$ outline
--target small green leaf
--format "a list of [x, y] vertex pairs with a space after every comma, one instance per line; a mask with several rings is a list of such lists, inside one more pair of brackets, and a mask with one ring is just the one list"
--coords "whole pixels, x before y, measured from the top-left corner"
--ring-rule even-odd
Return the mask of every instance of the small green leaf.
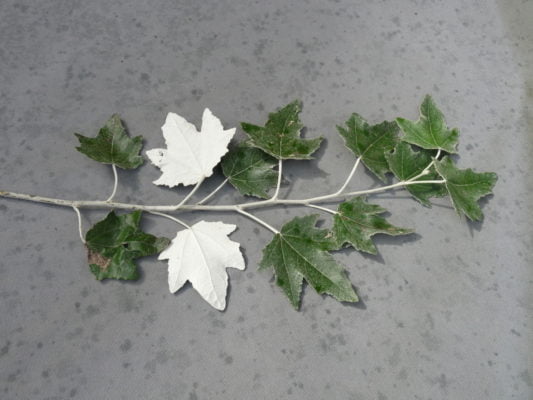
[[358, 250], [373, 254], [377, 254], [377, 250], [371, 239], [372, 236], [380, 233], [394, 236], [408, 234], [414, 232], [411, 229], [399, 228], [388, 223], [380, 214], [388, 211], [378, 205], [367, 203], [363, 197], [356, 197], [339, 205], [337, 214], [334, 217], [334, 223], [333, 230], [339, 247], [341, 247], [346, 243], [348, 243]]
[[252, 145], [263, 150], [277, 159], [310, 159], [312, 154], [318, 149], [323, 138], [321, 137], [309, 140], [300, 138], [300, 132], [303, 126], [299, 120], [299, 114], [301, 110], [301, 105], [300, 101], [296, 100], [276, 112], [269, 114], [268, 120], [263, 128], [259, 126], [247, 123], [241, 123], [242, 128], [250, 138]]
[[134, 260], [140, 257], [159, 253], [169, 245], [170, 241], [166, 238], [153, 236], [142, 231], [139, 227], [142, 212], [137, 210], [130, 213], [117, 216], [113, 210], [103, 220], [95, 224], [86, 234], [86, 245], [88, 249], [88, 257], [91, 271], [98, 280], [107, 279], [137, 280], [139, 276]]
[[142, 147], [143, 136], [131, 138], [127, 135], [124, 125], [117, 114], [114, 114], [99, 131], [95, 138], [89, 138], [77, 133], [75, 134], [79, 140], [80, 146], [75, 149], [92, 159], [105, 164], [114, 164], [119, 167], [125, 169], [134, 169], [143, 164], [143, 158], [139, 153]]
[[267, 154], [260, 149], [251, 147], [245, 145], [241, 145], [231, 150], [222, 160], [221, 165], [224, 174], [232, 185], [242, 194], [256, 196], [262, 198], [268, 198], [267, 191], [271, 188], [276, 186], [278, 173], [272, 169], [278, 164], [276, 159]]
[[346, 128], [341, 126], [337, 126], [339, 133], [344, 137], [346, 146], [357, 156], [360, 156], [363, 163], [369, 169], [381, 180], [385, 182], [385, 173], [389, 172], [389, 169], [385, 154], [393, 149], [398, 140], [397, 137], [399, 130], [396, 123], [385, 121], [379, 124], [373, 125], [369, 125], [358, 113], [353, 113], [350, 118], [346, 121]]
[[[432, 151], [422, 149], [419, 151], [414, 151], [411, 145], [405, 142], [399, 142], [392, 153], [386, 153], [385, 156], [389, 164], [390, 169], [399, 180], [404, 181], [408, 180], [420, 174], [432, 161]], [[432, 197], [441, 197], [447, 195], [447, 190], [443, 184], [417, 184], [405, 186], [414, 198], [424, 205], [430, 207], [431, 205], [429, 199]], [[440, 177], [432, 166], [429, 173], [416, 180], [438, 180]]]
[[335, 247], [335, 240], [329, 231], [315, 228], [318, 215], [310, 215], [303, 217], [296, 217], [283, 226], [280, 233], [276, 234], [273, 239], [263, 250], [263, 258], [260, 265], [261, 269], [274, 267], [277, 285], [281, 287], [293, 306], [297, 309], [299, 308], [303, 281], [305, 279], [319, 294], [326, 293], [331, 295], [339, 301], [357, 302], [358, 298], [350, 282], [344, 272], [343, 266], [337, 263], [328, 251]]
[[401, 118], [397, 118], [396, 121], [405, 135], [400, 140], [414, 144], [425, 149], [440, 149], [450, 153], [456, 153], [459, 132], [456, 128], [449, 130], [447, 127], [442, 113], [435, 104], [431, 96], [426, 95], [420, 107], [420, 116], [419, 120], [415, 122]]
[[449, 157], [445, 157], [440, 161], [436, 162], [436, 171], [446, 180], [445, 185], [452, 200], [454, 207], [459, 215], [464, 214], [471, 220], [476, 221], [483, 219], [483, 214], [477, 202], [481, 198], [492, 193], [492, 190], [498, 178], [496, 174], [491, 172], [485, 173], [475, 173], [470, 169], [462, 170], [457, 168]]

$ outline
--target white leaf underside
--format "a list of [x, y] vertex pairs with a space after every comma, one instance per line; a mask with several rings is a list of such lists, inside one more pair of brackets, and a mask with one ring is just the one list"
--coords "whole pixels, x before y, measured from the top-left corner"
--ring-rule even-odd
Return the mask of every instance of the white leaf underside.
[[245, 263], [239, 247], [239, 243], [230, 240], [228, 236], [236, 229], [236, 225], [219, 222], [211, 222], [201, 221], [186, 229], [178, 232], [168, 248], [159, 254], [159, 260], [169, 259], [168, 275], [169, 289], [172, 294], [177, 291], [189, 280], [193, 287], [210, 305], [219, 310], [224, 310], [226, 306], [226, 298], [228, 282], [227, 267], [245, 270]]
[[162, 131], [167, 147], [163, 149], [158, 148], [147, 151], [147, 156], [154, 165], [161, 169], [162, 175], [152, 183], [172, 187], [182, 184], [186, 186], [198, 183], [203, 179], [212, 175], [214, 167], [219, 163], [221, 158], [228, 150], [228, 145], [235, 132], [235, 128], [224, 130], [221, 122], [207, 107], [203, 112], [201, 129], [199, 133], [195, 126], [180, 116], [174, 113], [168, 113], [165, 123], [162, 127]]

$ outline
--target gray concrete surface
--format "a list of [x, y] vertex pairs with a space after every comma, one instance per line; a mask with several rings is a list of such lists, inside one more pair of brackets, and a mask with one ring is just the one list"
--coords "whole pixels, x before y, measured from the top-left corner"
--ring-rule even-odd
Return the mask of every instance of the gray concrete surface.
[[[85, 265], [85, 252], [77, 237], [76, 219], [72, 210], [0, 199], [0, 399], [454, 399], [533, 399], [532, 332], [532, 189], [533, 1], [254, 1], [153, 1], [3, 0], [0, 4], [0, 189], [67, 198], [106, 198], [111, 189], [112, 171], [76, 153], [74, 131], [92, 135], [113, 111], [121, 114], [133, 135], [144, 134], [146, 150], [164, 144], [159, 130], [168, 111], [178, 112], [197, 124], [206, 105], [230, 127], [241, 121], [262, 122], [269, 111], [297, 97], [304, 101], [303, 119], [309, 136], [324, 135], [328, 140], [315, 161], [285, 163], [292, 186], [283, 186], [283, 196], [322, 194], [339, 187], [354, 161], [334, 129], [355, 110], [375, 122], [400, 116], [415, 118], [423, 94], [432, 93], [451, 125], [461, 128], [460, 166], [499, 172], [500, 178], [494, 197], [484, 204], [485, 222], [471, 225], [460, 220], [445, 200], [428, 210], [400, 193], [375, 196], [374, 200], [390, 209], [392, 222], [417, 229], [418, 236], [407, 239], [378, 238], [379, 257], [366, 257], [350, 250], [338, 254], [365, 303], [353, 308], [306, 289], [301, 312], [294, 311], [266, 272], [257, 272], [262, 248], [272, 236], [262, 228], [236, 215], [211, 214], [204, 218], [238, 223], [239, 229], [232, 237], [243, 244], [248, 266], [245, 272], [230, 270], [231, 289], [226, 313], [214, 311], [189, 287], [172, 296], [167, 290], [165, 264], [149, 257], [141, 261], [143, 276], [139, 283], [96, 282]], [[185, 192], [160, 189], [151, 183], [160, 173], [148, 164], [137, 172], [120, 172], [119, 200], [172, 204]], [[143, 227], [156, 234], [174, 237], [177, 227], [169, 221], [147, 216]], [[257, 212], [277, 227], [289, 216], [309, 211], [295, 208]], [[365, 188], [378, 183], [361, 170], [350, 186]], [[229, 203], [240, 197], [228, 187], [216, 201]], [[103, 212], [84, 212], [85, 227], [102, 217]], [[221, 182], [218, 173], [199, 195]], [[204, 217], [197, 213], [182, 216], [192, 222]]]

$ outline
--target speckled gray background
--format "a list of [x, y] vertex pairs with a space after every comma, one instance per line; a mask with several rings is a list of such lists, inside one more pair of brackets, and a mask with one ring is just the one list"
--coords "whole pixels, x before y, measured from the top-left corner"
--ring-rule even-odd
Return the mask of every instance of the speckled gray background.
[[[230, 270], [231, 289], [226, 313], [213, 311], [190, 286], [175, 295], [168, 294], [165, 264], [149, 257], [141, 261], [143, 276], [139, 283], [95, 282], [85, 263], [85, 252], [78, 240], [75, 215], [71, 210], [0, 199], [0, 399], [390, 399], [533, 399], [532, 330], [532, 194], [533, 16], [533, 1], [255, 1], [146, 1], [2, 0], [0, 7], [0, 189], [67, 198], [106, 198], [111, 188], [112, 172], [74, 151], [76, 130], [92, 136], [112, 112], [119, 112], [134, 135], [145, 135], [145, 149], [164, 144], [159, 131], [167, 111], [175, 111], [198, 124], [203, 108], [208, 106], [230, 127], [241, 121], [264, 122], [267, 112], [295, 98], [303, 99], [307, 136], [325, 135], [327, 142], [314, 162], [286, 162], [292, 186], [284, 186], [283, 195], [297, 197], [334, 191], [342, 182], [354, 161], [334, 129], [355, 110], [374, 122], [400, 115], [414, 119], [423, 94], [432, 93], [452, 126], [461, 127], [460, 166], [496, 171], [501, 175], [493, 198], [484, 202], [484, 224], [467, 224], [442, 200], [432, 209], [425, 209], [401, 192], [374, 196], [374, 200], [390, 209], [393, 223], [416, 228], [419, 235], [403, 239], [378, 238], [379, 257], [368, 257], [349, 251], [338, 254], [365, 303], [353, 308], [306, 289], [301, 312], [295, 312], [271, 280], [271, 273], [256, 271], [262, 250], [271, 233], [236, 215], [211, 214], [205, 218], [239, 223], [240, 229], [231, 237], [243, 244], [248, 266], [245, 272]], [[120, 172], [119, 200], [172, 204], [184, 193], [157, 188], [151, 183], [160, 173], [148, 164], [138, 172]], [[147, 216], [144, 227], [152, 233], [174, 237], [177, 227], [170, 221]], [[295, 208], [256, 211], [277, 227], [289, 216], [309, 211]], [[363, 188], [378, 183], [361, 170], [350, 187]], [[217, 200], [223, 204], [239, 197], [228, 187]], [[85, 227], [103, 216], [103, 212], [84, 212]], [[220, 182], [219, 173], [206, 184], [202, 194]], [[203, 216], [189, 213], [182, 218], [192, 222]]]

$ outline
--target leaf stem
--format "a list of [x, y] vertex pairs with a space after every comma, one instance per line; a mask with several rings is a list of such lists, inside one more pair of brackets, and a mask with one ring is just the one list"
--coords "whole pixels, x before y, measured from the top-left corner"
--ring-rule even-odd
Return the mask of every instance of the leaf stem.
[[328, 208], [323, 207], [313, 204], [305, 204], [305, 206], [321, 210], [334, 215], [339, 213], [337, 213], [337, 212]]
[[359, 164], [361, 160], [361, 157], [358, 157], [349, 175], [346, 180], [342, 186], [342, 187], [335, 193], [339, 195], [340, 194], [345, 190], [352, 178], [357, 169]]
[[276, 201], [278, 198], [279, 193], [281, 184], [282, 174], [282, 159], [279, 159], [278, 164], [278, 176], [277, 183], [274, 195], [272, 197], [269, 201]]
[[206, 177], [202, 177], [196, 184], [192, 190], [188, 193], [176, 207], [176, 209], [177, 209], [184, 205], [194, 194], [199, 188], [203, 182], [205, 178]]
[[147, 211], [151, 214], [157, 215], [171, 220], [183, 226], [188, 229], [190, 229], [190, 226], [181, 220], [175, 217], [165, 213], [162, 213], [154, 211]]
[[321, 210], [334, 215], [339, 213], [336, 212], [338, 211], [332, 210], [331, 210], [328, 208], [315, 205], [317, 204], [312, 204], [308, 203], [310, 204], [303, 204], [307, 207], [316, 208], [317, 210]]
[[79, 208], [72, 206], [72, 207], [75, 212], [77, 216], [78, 222], [78, 226], [79, 236], [82, 243], [85, 244], [86, 242], [86, 241], [83, 235], [82, 226], [82, 221], [81, 214]]
[[279, 231], [267, 223], [263, 220], [257, 217], [252, 214], [245, 211], [241, 208], [239, 206], [235, 206], [234, 209], [236, 212], [241, 214], [249, 218], [262, 225], [271, 231], [275, 234], [279, 234]]
[[105, 201], [110, 202], [111, 202], [115, 195], [117, 190], [118, 184], [118, 176], [117, 169], [115, 164], [111, 164], [112, 169], [114, 176], [114, 184], [112, 192], [108, 199]]
[[217, 187], [209, 194], [197, 203], [199, 205], [203, 204], [216, 194], [229, 180], [229, 178], [227, 178]]

